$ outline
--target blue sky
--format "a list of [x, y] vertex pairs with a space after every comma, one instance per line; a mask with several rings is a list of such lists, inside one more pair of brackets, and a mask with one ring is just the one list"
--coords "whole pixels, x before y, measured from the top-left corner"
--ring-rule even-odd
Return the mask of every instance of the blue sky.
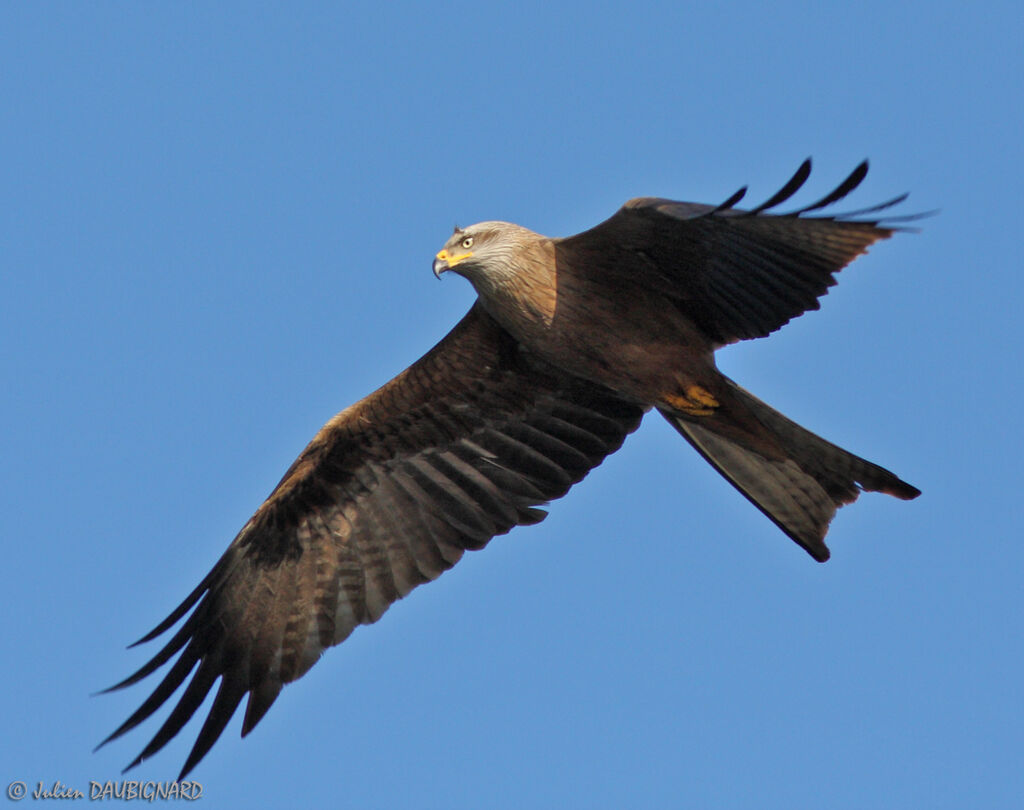
[[[925, 492], [911, 504], [872, 494], [840, 512], [829, 536], [833, 560], [819, 566], [760, 515], [664, 424], [652, 419], [537, 526], [500, 538], [357, 633], [284, 693], [251, 737], [239, 741], [239, 716], [196, 772], [207, 806], [484, 807], [1019, 807], [1022, 743], [1020, 243], [1024, 66], [1020, 9], [1012, 3], [553, 4], [34, 3], [0, 9], [0, 372], [0, 487], [6, 561], [1, 779], [87, 784], [115, 778], [159, 726], [156, 721], [94, 754], [90, 750], [149, 694], [144, 685], [104, 698], [88, 696], [137, 668], [153, 649], [124, 651], [196, 585], [321, 423], [420, 357], [468, 309], [474, 294], [459, 278], [432, 279], [429, 262], [457, 223], [504, 218], [555, 236], [586, 229], [638, 194], [717, 203], [744, 183], [763, 200], [810, 154], [816, 169], [800, 200], [813, 201], [868, 156], [873, 168], [850, 207], [912, 191], [908, 209], [943, 211], [848, 268], [822, 306], [771, 337], [724, 350], [719, 366], [759, 396], [824, 437], [891, 468]], [[200, 725], [196, 722], [134, 777], [173, 780]]]

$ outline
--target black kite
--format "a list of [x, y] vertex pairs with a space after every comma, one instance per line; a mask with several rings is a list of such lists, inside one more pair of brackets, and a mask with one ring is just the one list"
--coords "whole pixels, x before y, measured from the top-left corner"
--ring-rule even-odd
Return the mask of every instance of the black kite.
[[182, 777], [205, 756], [246, 694], [243, 737], [259, 722], [286, 683], [297, 679], [360, 624], [376, 622], [392, 603], [515, 526], [536, 523], [547, 514], [538, 507], [563, 495], [620, 445], [654, 407], [736, 488], [819, 562], [830, 556], [823, 539], [836, 510], [868, 489], [910, 500], [920, 492], [893, 474], [812, 434], [760, 401], [716, 370], [714, 351], [734, 341], [765, 336], [809, 309], [817, 309], [836, 272], [894, 229], [877, 220], [851, 219], [887, 209], [906, 197], [842, 216], [806, 216], [846, 196], [867, 174], [864, 162], [837, 188], [815, 204], [781, 216], [766, 212], [790, 197], [810, 174], [808, 160], [778, 194], [749, 212], [735, 208], [743, 189], [718, 207], [650, 198], [632, 199], [610, 219], [579, 235], [555, 240], [505, 222], [484, 222], [455, 232], [434, 261], [435, 275], [450, 270], [470, 280], [480, 297], [462, 321], [422, 359], [374, 393], [331, 419], [318, 433], [199, 586], [139, 644], [157, 637], [195, 609], [165, 647], [143, 668], [111, 689], [128, 687], [178, 656], [151, 696], [105, 742], [117, 738], [152, 715], [196, 669], [169, 717], [132, 765], [155, 753], [177, 734], [220, 678], [215, 700], [182, 771]]

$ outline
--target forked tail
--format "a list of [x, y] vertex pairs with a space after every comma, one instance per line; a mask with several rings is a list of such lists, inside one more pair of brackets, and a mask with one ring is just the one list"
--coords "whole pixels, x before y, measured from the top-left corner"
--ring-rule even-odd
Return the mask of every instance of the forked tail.
[[839, 506], [855, 501], [861, 490], [883, 492], [905, 500], [916, 498], [921, 492], [887, 470], [836, 446], [796, 424], [731, 381], [727, 380], [729, 396], [717, 413], [708, 417], [696, 417], [664, 409], [660, 412], [694, 447], [713, 466], [758, 508], [818, 561], [824, 562], [831, 555], [823, 539]]

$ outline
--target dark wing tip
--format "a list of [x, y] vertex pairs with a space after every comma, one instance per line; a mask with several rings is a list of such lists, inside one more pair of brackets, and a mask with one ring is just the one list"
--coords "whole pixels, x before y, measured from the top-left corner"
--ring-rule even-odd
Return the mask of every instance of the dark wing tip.
[[914, 500], [922, 494], [921, 490], [897, 478], [897, 482], [889, 487], [884, 492], [902, 500]]
[[707, 215], [713, 215], [722, 211], [730, 209], [744, 197], [748, 189], [748, 186], [743, 186], [732, 195], [708, 213]]
[[803, 186], [810, 174], [812, 165], [811, 158], [806, 158], [794, 174], [780, 190], [770, 198], [759, 206], [747, 212], [747, 216], [752, 216], [774, 207], [789, 199]]
[[[231, 551], [230, 547], [225, 554], [197, 586], [163, 621], [142, 637], [128, 646], [130, 649], [153, 640], [168, 630], [182, 618], [199, 600], [209, 589], [214, 578], [220, 574]], [[120, 688], [120, 684], [110, 689]], [[129, 685], [126, 681], [121, 685]]]
[[865, 159], [832, 191], [814, 203], [789, 214], [789, 216], [798, 216], [805, 213], [823, 208], [845, 197], [859, 186], [868, 173], [869, 162]]
[[[891, 199], [875, 205], [843, 213], [834, 215], [834, 218], [840, 220], [847, 219], [881, 211], [895, 206], [905, 201], [909, 196], [909, 191]], [[800, 211], [793, 212], [788, 216], [797, 216], [807, 209], [801, 209]]]
[[[904, 232], [920, 232], [920, 228], [899, 226], [894, 226], [893, 223], [912, 222], [932, 217], [941, 213], [941, 209], [932, 209], [927, 211], [910, 214], [890, 216], [884, 216], [875, 223], [883, 227], [888, 227], [890, 230]], [[832, 218], [846, 221], [848, 217], [856, 214], [847, 214]]]
[[281, 690], [282, 685], [279, 681], [269, 678], [264, 678], [262, 682], [250, 691], [242, 726], [241, 737], [246, 737], [260, 721], [275, 701]]
[[244, 682], [226, 673], [222, 678], [221, 683], [211, 708], [192, 749], [178, 777], [178, 781], [182, 780], [206, 755], [220, 736], [248, 690]]
[[[877, 218], [863, 219], [857, 218], [888, 210], [907, 200], [909, 193], [903, 193], [876, 205], [845, 212], [819, 216], [824, 220], [861, 223], [885, 228], [894, 232], [914, 231], [918, 229], [895, 225], [899, 223], [912, 222], [937, 215], [941, 210], [935, 209], [917, 213], [896, 215], [883, 215]], [[777, 206], [791, 197], [803, 186], [811, 171], [811, 160], [809, 157], [778, 193], [757, 207], [746, 211], [728, 210], [742, 198], [745, 187], [717, 207], [709, 207], [699, 216], [738, 216], [743, 218], [756, 217]], [[797, 218], [827, 207], [846, 197], [861, 185], [869, 170], [869, 160], [865, 159], [833, 190], [813, 203], [789, 212], [775, 215], [782, 217]]]
[[[220, 678], [220, 687], [178, 779], [182, 779], [203, 759], [218, 739], [250, 688], [242, 666], [227, 653], [213, 649], [200, 656], [194, 645], [189, 645], [152, 693], [132, 715], [93, 749], [95, 751], [139, 726], [166, 703], [192, 673], [191, 679], [163, 724], [140, 754], [130, 762], [123, 772], [128, 771], [159, 751], [176, 736], [199, 709], [216, 681]], [[256, 725], [274, 701], [281, 689], [281, 681], [266, 677], [262, 685], [253, 689], [243, 729], [243, 737]], [[104, 691], [108, 692], [139, 680], [138, 673], [125, 681]], [[140, 672], [147, 675], [155, 668], [150, 661]], [[164, 657], [166, 647], [153, 661], [158, 661]], [[197, 661], [200, 665], [193, 674]], [[173, 639], [167, 647], [175, 645]]]

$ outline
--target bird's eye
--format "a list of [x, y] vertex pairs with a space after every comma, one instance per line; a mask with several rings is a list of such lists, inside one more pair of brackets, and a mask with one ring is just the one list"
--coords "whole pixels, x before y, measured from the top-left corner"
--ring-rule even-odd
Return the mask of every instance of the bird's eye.
[[474, 242], [473, 237], [467, 237], [462, 240], [461, 245], [463, 249], [467, 249], [471, 248]]

